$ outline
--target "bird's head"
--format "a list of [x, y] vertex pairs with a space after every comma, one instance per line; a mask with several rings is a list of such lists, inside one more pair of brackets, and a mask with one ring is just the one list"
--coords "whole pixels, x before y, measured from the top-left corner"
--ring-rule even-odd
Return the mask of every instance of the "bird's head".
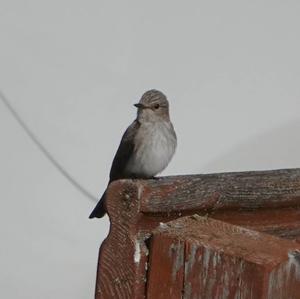
[[148, 91], [143, 94], [138, 104], [133, 104], [138, 108], [137, 115], [137, 119], [142, 122], [149, 122], [168, 121], [170, 120], [169, 115], [169, 104], [167, 99], [165, 95], [161, 92], [153, 89]]

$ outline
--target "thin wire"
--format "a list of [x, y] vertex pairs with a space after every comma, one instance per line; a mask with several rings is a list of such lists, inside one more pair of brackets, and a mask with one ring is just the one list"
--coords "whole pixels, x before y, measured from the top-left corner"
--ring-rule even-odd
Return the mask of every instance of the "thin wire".
[[0, 98], [5, 105], [8, 110], [21, 127], [27, 134], [33, 142], [38, 148], [46, 157], [51, 163], [69, 182], [78, 190], [84, 195], [93, 201], [98, 201], [98, 199], [94, 196], [87, 190], [69, 174], [67, 170], [61, 165], [47, 149], [39, 140], [20, 116], [20, 115], [16, 110], [10, 103], [8, 99], [3, 93], [0, 89]]

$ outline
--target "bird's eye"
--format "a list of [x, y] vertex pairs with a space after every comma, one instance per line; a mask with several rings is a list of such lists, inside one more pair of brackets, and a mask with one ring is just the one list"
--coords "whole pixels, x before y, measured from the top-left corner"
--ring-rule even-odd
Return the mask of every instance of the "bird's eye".
[[158, 109], [160, 106], [161, 105], [157, 104], [153, 107], [156, 109]]

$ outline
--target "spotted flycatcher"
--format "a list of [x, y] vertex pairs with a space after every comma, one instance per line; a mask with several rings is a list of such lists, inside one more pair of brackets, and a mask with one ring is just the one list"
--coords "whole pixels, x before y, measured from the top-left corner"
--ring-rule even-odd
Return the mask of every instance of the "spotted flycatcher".
[[[169, 104], [165, 95], [161, 92], [157, 90], [149, 90], [143, 94], [139, 102], [134, 105], [138, 108], [137, 113], [137, 117], [127, 129], [124, 134], [118, 149], [116, 153], [111, 167], [109, 183], [115, 180], [130, 178], [139, 178], [143, 179], [152, 178], [165, 169], [175, 152], [177, 141], [176, 135], [172, 124], [170, 120], [169, 111]], [[104, 216], [106, 212], [104, 204], [105, 196], [105, 192], [89, 217], [92, 218], [96, 217], [100, 218]]]

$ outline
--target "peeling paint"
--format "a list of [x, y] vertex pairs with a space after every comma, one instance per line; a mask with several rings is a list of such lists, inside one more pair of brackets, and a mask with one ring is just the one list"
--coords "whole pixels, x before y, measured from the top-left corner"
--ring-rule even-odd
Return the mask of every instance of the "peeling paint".
[[159, 227], [163, 229], [167, 229], [168, 227], [169, 226], [165, 223], [161, 222], [159, 223]]
[[140, 202], [142, 195], [143, 191], [143, 187], [140, 183], [138, 186], [137, 198]]
[[204, 247], [203, 252], [203, 265], [206, 272], [208, 271], [209, 262], [210, 258], [210, 250], [208, 248]]
[[[282, 296], [281, 295], [283, 287], [284, 279], [284, 275], [285, 269], [282, 269], [285, 267], [281, 267], [272, 271], [269, 278], [268, 291], [268, 295], [267, 299], [277, 299], [273, 297], [276, 292], [278, 296]], [[279, 298], [281, 298], [280, 297], [276, 297]]]
[[287, 290], [287, 286], [288, 286], [291, 280], [297, 280], [300, 284], [300, 251], [290, 251], [288, 254], [288, 259], [286, 263], [281, 265], [279, 268], [273, 270], [270, 275], [269, 280], [268, 291], [268, 295], [267, 299], [279, 299], [286, 295]]
[[261, 237], [261, 233], [257, 231], [248, 229], [243, 227], [239, 227], [239, 233], [242, 232], [248, 236], [256, 240], [260, 239]]
[[140, 244], [139, 240], [135, 240], [135, 248], [134, 257], [134, 261], [135, 263], [139, 263], [141, 258], [141, 251]]
[[300, 281], [300, 251], [296, 250], [297, 251], [290, 251], [288, 254], [288, 258], [289, 258], [287, 267], [288, 275], [293, 274], [294, 274], [296, 280]]
[[223, 287], [222, 298], [228, 298], [229, 294], [230, 281], [229, 278], [228, 271], [224, 271], [223, 278], [222, 276], [223, 280]]
[[189, 258], [189, 270], [191, 270], [194, 265], [195, 261], [196, 249], [197, 251], [198, 246], [196, 244], [192, 244], [191, 248], [191, 252]]
[[149, 250], [147, 246], [143, 246], [143, 251], [145, 255], [145, 256], [149, 256]]
[[172, 280], [174, 281], [176, 280], [176, 276], [178, 272], [183, 265], [184, 259], [184, 255], [183, 248], [180, 243], [176, 244], [172, 244], [170, 247], [169, 254], [170, 257], [174, 257], [175, 254], [175, 260], [173, 264], [172, 273]]
[[192, 288], [191, 283], [186, 283], [188, 284], [185, 284], [184, 290], [184, 294], [183, 298], [186, 299], [190, 299], [192, 294]]

